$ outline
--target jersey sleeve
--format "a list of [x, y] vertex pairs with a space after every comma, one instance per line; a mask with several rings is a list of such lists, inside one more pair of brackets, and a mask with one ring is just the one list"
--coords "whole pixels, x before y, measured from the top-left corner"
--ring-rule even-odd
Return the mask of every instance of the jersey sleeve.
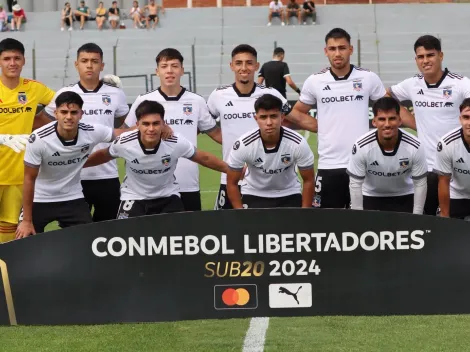
[[442, 139], [438, 142], [435, 160], [433, 167], [433, 172], [439, 175], [448, 176], [452, 176], [452, 159], [450, 151], [448, 146], [444, 143]]
[[268, 87], [269, 91], [268, 93], [273, 95], [280, 99], [282, 102], [282, 112], [284, 115], [288, 115], [292, 110], [292, 108], [287, 99], [283, 97], [281, 93], [274, 88], [269, 88]]
[[215, 119], [217, 119], [220, 115], [220, 113], [217, 107], [217, 90], [214, 90], [210, 95], [207, 102], [208, 109], [211, 116]]
[[237, 171], [242, 171], [244, 166], [247, 161], [247, 151], [243, 144], [240, 140], [237, 140], [230, 151], [227, 163], [230, 168], [231, 169]]
[[287, 63], [284, 63], [283, 73], [283, 77], [289, 76], [290, 75], [290, 71]]
[[379, 99], [385, 96], [386, 95], [386, 91], [384, 86], [378, 75], [373, 72], [371, 72], [371, 90], [369, 95], [370, 99], [374, 101]]
[[48, 87], [42, 84], [43, 83], [38, 83], [38, 85], [40, 88], [38, 100], [39, 104], [46, 106], [52, 101], [55, 95], [55, 92]]
[[199, 111], [198, 124], [198, 128], [202, 133], [206, 133], [216, 128], [216, 123], [214, 119], [212, 118], [210, 114], [206, 103], [203, 98], [201, 98]]
[[136, 125], [137, 121], [136, 115], [135, 112], [137, 108], [140, 104], [142, 100], [141, 96], [138, 96], [135, 101], [132, 105], [129, 111], [125, 120], [125, 124], [129, 127], [133, 127]]
[[303, 137], [302, 140], [297, 149], [296, 158], [296, 163], [300, 171], [301, 170], [309, 169], [313, 168], [314, 164], [314, 156], [312, 151], [306, 140]]
[[355, 178], [360, 179], [364, 179], [366, 175], [366, 164], [364, 158], [364, 152], [360, 150], [356, 143], [353, 146], [352, 150], [352, 154], [349, 160], [349, 162], [347, 170], [348, 175]]
[[110, 144], [109, 150], [109, 154], [114, 158], [122, 157], [123, 156], [122, 153], [123, 147], [121, 143], [120, 142], [120, 137], [117, 137], [111, 145]]
[[262, 78], [266, 77], [264, 75], [264, 69], [265, 65], [263, 64], [258, 74], [258, 77], [264, 77]]
[[421, 144], [415, 153], [411, 172], [412, 179], [419, 179], [424, 177], [427, 176], [428, 167], [426, 158], [424, 148]]
[[42, 158], [43, 144], [42, 142], [36, 133], [32, 133], [28, 140], [28, 144], [26, 145], [26, 149], [24, 157], [24, 165], [35, 168], [39, 168], [42, 162]]
[[44, 110], [47, 114], [48, 115], [55, 118], [55, 114], [56, 106], [55, 102], [57, 97], [63, 92], [64, 92], [64, 89], [59, 89], [61, 90], [57, 91], [53, 97], [45, 107]]
[[461, 82], [462, 97], [465, 99], [466, 98], [470, 98], [470, 79], [467, 77], [463, 77], [462, 81]]
[[300, 96], [299, 101], [307, 105], [313, 106], [316, 102], [316, 95], [314, 89], [313, 75], [312, 75], [303, 84]]
[[97, 124], [93, 126], [95, 130], [94, 138], [96, 143], [108, 143], [113, 141], [114, 139], [114, 130], [111, 128], [103, 125]]
[[410, 90], [411, 82], [411, 78], [403, 81], [395, 85], [391, 86], [390, 90], [391, 90], [392, 94], [397, 100], [402, 101], [407, 100], [411, 100]]
[[196, 152], [196, 147], [188, 140], [181, 135], [178, 135], [177, 148], [178, 157], [183, 157], [189, 159], [193, 157]]
[[127, 98], [123, 90], [119, 88], [118, 99], [118, 104], [117, 108], [115, 112], [115, 118], [121, 118], [127, 115], [129, 111], [129, 107], [127, 104]]

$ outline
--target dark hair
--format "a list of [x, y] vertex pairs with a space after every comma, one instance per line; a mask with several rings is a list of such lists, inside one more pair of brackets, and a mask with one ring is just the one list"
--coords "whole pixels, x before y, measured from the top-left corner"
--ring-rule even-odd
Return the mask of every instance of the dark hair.
[[177, 49], [171, 48], [166, 48], [159, 52], [159, 53], [156, 58], [156, 61], [157, 65], [163, 60], [167, 61], [168, 60], [179, 60], [182, 66], [183, 64], [184, 59], [182, 55]]
[[55, 100], [55, 104], [57, 108], [62, 105], [66, 104], [67, 105], [71, 104], [75, 104], [79, 106], [81, 110], [84, 104], [83, 100], [80, 95], [72, 91], [65, 91], [58, 95], [56, 99]]
[[460, 112], [462, 112], [465, 108], [469, 108], [470, 106], [470, 98], [466, 98], [466, 100], [465, 98], [459, 107]]
[[400, 112], [400, 105], [396, 99], [391, 97], [382, 97], [375, 102], [373, 106], [373, 112], [374, 116], [378, 116], [378, 111], [395, 111], [398, 115]]
[[100, 55], [101, 60], [103, 60], [103, 52], [101, 48], [101, 47], [94, 43], [87, 43], [83, 45], [77, 50], [77, 59], [79, 56], [79, 54], [83, 52], [88, 53], [96, 53]]
[[112, 4], [112, 5], [117, 4], [117, 1], [113, 1]]
[[277, 97], [271, 94], [264, 94], [256, 100], [254, 105], [255, 109], [255, 112], [258, 113], [260, 109], [267, 110], [277, 110], [282, 111], [282, 101]]
[[165, 110], [162, 104], [159, 103], [155, 101], [144, 100], [142, 103], [140, 103], [135, 112], [137, 120], [138, 121], [145, 116], [151, 114], [158, 114], [160, 115], [162, 120], [164, 119]]
[[17, 51], [21, 53], [24, 57], [25, 50], [24, 45], [19, 41], [15, 39], [11, 38], [6, 38], [0, 42], [0, 56], [3, 52], [8, 51]]
[[277, 47], [276, 49], [275, 47], [273, 54], [274, 56], [278, 56], [282, 54], [285, 54], [285, 52], [283, 48], [279, 47]]
[[341, 28], [335, 28], [328, 32], [328, 33], [325, 38], [325, 43], [327, 43], [329, 39], [333, 38], [334, 39], [346, 39], [348, 42], [349, 44], [351, 41], [351, 37], [348, 32]]
[[423, 47], [427, 50], [434, 50], [441, 51], [441, 44], [439, 39], [431, 35], [425, 35], [418, 38], [414, 45], [415, 54], [418, 47]]
[[255, 48], [247, 44], [240, 44], [233, 49], [231, 55], [232, 59], [235, 55], [242, 53], [247, 53], [252, 54], [256, 59], [257, 57], [257, 52]]

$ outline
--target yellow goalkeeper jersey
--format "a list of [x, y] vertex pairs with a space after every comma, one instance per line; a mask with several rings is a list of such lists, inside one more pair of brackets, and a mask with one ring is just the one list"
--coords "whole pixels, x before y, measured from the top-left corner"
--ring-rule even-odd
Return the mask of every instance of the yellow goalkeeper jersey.
[[[31, 134], [34, 118], [38, 104], [47, 105], [53, 99], [55, 92], [39, 82], [23, 78], [20, 78], [20, 82], [18, 86], [12, 90], [8, 88], [0, 81], [0, 134]], [[24, 168], [23, 164], [24, 152], [18, 154], [8, 147], [0, 144], [0, 185], [19, 185], [23, 184], [24, 174]]]

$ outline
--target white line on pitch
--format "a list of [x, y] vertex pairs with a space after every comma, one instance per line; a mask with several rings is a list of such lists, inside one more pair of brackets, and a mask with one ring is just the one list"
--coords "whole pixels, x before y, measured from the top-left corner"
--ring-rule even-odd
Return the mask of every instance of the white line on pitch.
[[266, 334], [269, 324], [269, 317], [260, 317], [258, 318], [253, 318], [250, 320], [250, 324], [245, 336], [243, 347], [243, 352], [263, 352], [265, 342]]

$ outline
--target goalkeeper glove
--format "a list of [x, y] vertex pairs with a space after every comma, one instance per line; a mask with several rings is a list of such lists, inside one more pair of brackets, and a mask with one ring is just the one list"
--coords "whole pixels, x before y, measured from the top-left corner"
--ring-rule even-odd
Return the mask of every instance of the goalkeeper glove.
[[17, 153], [19, 153], [25, 149], [25, 145], [27, 144], [29, 135], [13, 135], [3, 134], [5, 135], [0, 135], [0, 145], [4, 145], [10, 148], [16, 152]]
[[103, 82], [115, 87], [120, 88], [122, 89], [123, 87], [121, 80], [118, 76], [110, 74], [108, 74], [103, 77]]

